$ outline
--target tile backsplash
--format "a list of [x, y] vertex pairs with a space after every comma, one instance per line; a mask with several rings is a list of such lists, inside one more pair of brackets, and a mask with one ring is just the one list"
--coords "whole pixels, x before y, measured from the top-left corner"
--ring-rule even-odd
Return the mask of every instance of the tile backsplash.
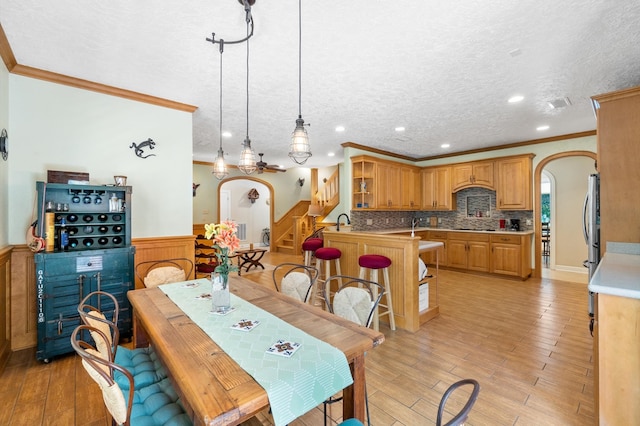
[[511, 219], [520, 219], [520, 230], [532, 230], [534, 225], [527, 225], [527, 220], [533, 220], [533, 211], [516, 211], [496, 210], [496, 192], [482, 188], [468, 188], [458, 192], [456, 198], [456, 211], [370, 211], [352, 210], [350, 217], [353, 231], [364, 230], [389, 229], [400, 228], [411, 228], [411, 219], [416, 218], [420, 220], [420, 227], [429, 226], [431, 217], [436, 217], [439, 222], [437, 228], [456, 229], [463, 228], [473, 230], [500, 229], [500, 219], [505, 219], [507, 230]]

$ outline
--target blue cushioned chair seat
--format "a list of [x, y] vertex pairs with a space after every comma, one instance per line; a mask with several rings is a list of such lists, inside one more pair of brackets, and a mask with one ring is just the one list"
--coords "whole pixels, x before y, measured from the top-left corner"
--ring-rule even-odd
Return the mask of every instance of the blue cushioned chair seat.
[[[177, 394], [173, 388], [168, 378], [162, 380], [149, 386], [134, 390], [134, 397], [130, 420], [132, 425], [140, 426], [163, 425], [179, 426], [192, 424], [189, 418], [185, 413]], [[125, 399], [128, 398], [128, 391], [123, 390], [125, 395]]]
[[[159, 382], [168, 376], [152, 347], [145, 348], [129, 349], [125, 347], [119, 346], [116, 352], [115, 363], [128, 370], [133, 375], [136, 390]], [[129, 382], [126, 376], [116, 370], [113, 377], [123, 391], [129, 390]]]
[[359, 420], [352, 418], [353, 419], [348, 419], [341, 423], [340, 424], [339, 426], [363, 426], [361, 422]]

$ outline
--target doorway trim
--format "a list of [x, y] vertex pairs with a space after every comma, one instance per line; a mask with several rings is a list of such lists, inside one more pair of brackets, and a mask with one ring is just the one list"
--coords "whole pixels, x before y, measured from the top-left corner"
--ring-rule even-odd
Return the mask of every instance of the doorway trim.
[[[220, 197], [222, 186], [226, 183], [236, 180], [247, 180], [256, 182], [261, 184], [267, 187], [269, 191], [269, 201], [269, 212], [270, 216], [269, 221], [269, 225], [270, 229], [273, 229], [274, 217], [274, 189], [272, 185], [268, 182], [264, 180], [248, 176], [238, 176], [224, 179], [220, 182], [217, 188], [217, 213], [218, 221], [220, 221], [221, 214], [220, 207]], [[270, 239], [270, 245], [269, 250], [272, 251], [271, 245], [274, 239]]]
[[535, 265], [533, 273], [533, 277], [537, 278], [541, 278], [541, 257], [542, 253], [541, 246], [542, 243], [541, 234], [541, 177], [542, 171], [549, 162], [562, 158], [577, 156], [584, 156], [592, 158], [595, 162], [597, 159], [597, 154], [590, 151], [567, 151], [551, 155], [541, 160], [536, 167], [534, 174], [534, 253]]

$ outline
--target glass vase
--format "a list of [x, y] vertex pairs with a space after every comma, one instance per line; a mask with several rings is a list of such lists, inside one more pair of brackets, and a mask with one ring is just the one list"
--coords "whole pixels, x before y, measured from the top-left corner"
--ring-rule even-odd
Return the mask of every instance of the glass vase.
[[228, 274], [218, 272], [214, 272], [211, 277], [212, 289], [211, 293], [212, 305], [212, 312], [220, 314], [225, 314], [229, 312], [231, 308], [230, 301], [230, 296], [228, 278], [229, 280]]

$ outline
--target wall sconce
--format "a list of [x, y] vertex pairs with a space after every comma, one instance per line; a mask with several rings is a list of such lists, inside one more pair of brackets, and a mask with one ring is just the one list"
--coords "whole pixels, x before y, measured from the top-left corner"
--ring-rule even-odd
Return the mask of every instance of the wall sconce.
[[3, 160], [7, 161], [8, 157], [8, 135], [6, 129], [3, 128], [0, 134], [0, 152], [2, 156]]
[[301, 188], [304, 185], [305, 179], [303, 178], [299, 178], [298, 180], [298, 184]]
[[252, 204], [256, 202], [254, 201], [259, 198], [259, 194], [257, 190], [254, 188], [250, 190], [248, 194], [248, 198]]

